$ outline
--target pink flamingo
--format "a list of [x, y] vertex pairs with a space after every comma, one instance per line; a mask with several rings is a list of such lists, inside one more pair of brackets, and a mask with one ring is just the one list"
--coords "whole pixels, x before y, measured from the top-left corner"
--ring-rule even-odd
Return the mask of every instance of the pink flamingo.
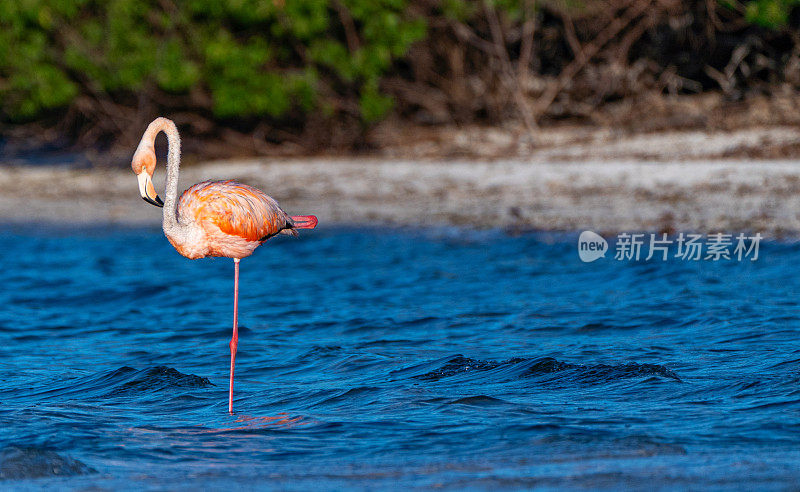
[[[231, 352], [229, 394], [229, 412], [233, 414], [233, 390], [235, 359], [238, 343], [238, 289], [240, 260], [252, 254], [255, 249], [270, 238], [278, 234], [298, 235], [296, 229], [313, 229], [317, 224], [317, 218], [312, 215], [290, 216], [280, 208], [276, 201], [258, 189], [233, 181], [207, 181], [196, 184], [184, 191], [178, 200], [177, 191], [180, 160], [180, 138], [174, 121], [161, 117], [150, 122], [133, 156], [132, 168], [138, 179], [140, 193], [143, 199], [152, 205], [163, 207], [163, 230], [168, 240], [180, 254], [190, 259], [195, 259], [213, 256], [233, 258], [235, 269], [233, 331], [229, 346]], [[164, 131], [168, 141], [167, 173], [164, 203], [153, 188], [152, 178], [156, 165], [154, 142], [158, 133]]]

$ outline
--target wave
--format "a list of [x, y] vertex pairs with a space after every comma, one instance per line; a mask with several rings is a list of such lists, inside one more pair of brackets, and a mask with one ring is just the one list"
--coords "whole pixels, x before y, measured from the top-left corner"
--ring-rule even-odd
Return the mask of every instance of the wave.
[[33, 447], [9, 446], [0, 451], [0, 480], [26, 479], [59, 476], [69, 476], [96, 473], [95, 470], [78, 460], [64, 456], [45, 448]]
[[177, 388], [186, 390], [214, 386], [208, 378], [182, 373], [173, 368], [165, 366], [158, 366], [138, 370], [124, 365], [118, 369], [67, 381], [60, 381], [56, 387], [48, 387], [35, 394], [44, 397], [102, 398], [132, 394], [141, 394], [173, 390]]
[[633, 362], [621, 364], [604, 364], [586, 365], [563, 362], [550, 357], [534, 358], [513, 358], [503, 361], [481, 360], [473, 359], [459, 354], [394, 372], [396, 376], [408, 375], [412, 378], [425, 381], [434, 381], [459, 376], [471, 377], [476, 376], [499, 381], [555, 375], [581, 382], [599, 383], [629, 378], [644, 378], [655, 377], [681, 382], [680, 377], [672, 370], [664, 366], [656, 364], [641, 364]]
[[123, 376], [125, 381], [117, 386], [113, 394], [117, 394], [129, 392], [156, 391], [160, 391], [172, 388], [201, 388], [211, 386], [215, 386], [207, 378], [189, 374], [182, 373], [173, 368], [164, 366], [155, 367], [137, 371], [129, 367], [125, 367], [118, 370], [116, 372], [124, 371], [128, 377]]

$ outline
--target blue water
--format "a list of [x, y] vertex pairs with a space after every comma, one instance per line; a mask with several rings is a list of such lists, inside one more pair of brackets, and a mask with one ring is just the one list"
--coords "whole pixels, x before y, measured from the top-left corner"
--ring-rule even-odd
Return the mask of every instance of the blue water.
[[5, 228], [0, 234], [2, 280], [0, 322], [0, 488], [205, 489], [465, 489], [577, 488], [738, 488], [783, 489], [800, 484], [800, 244], [763, 243], [758, 262], [620, 262], [606, 258], [587, 265], [578, 261], [574, 234], [510, 236], [499, 231], [370, 229], [322, 229], [271, 241], [242, 263], [239, 348], [234, 416], [227, 414], [227, 378], [232, 307], [232, 261], [225, 259], [189, 261], [176, 254], [158, 229], [79, 229]]

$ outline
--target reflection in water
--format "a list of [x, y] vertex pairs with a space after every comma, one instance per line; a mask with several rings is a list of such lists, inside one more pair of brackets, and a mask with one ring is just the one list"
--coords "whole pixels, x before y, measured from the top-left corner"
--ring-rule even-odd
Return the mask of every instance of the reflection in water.
[[290, 429], [304, 425], [308, 425], [308, 422], [304, 422], [302, 417], [298, 416], [292, 417], [286, 413], [279, 413], [274, 416], [256, 416], [236, 415], [235, 423], [239, 426], [230, 428], [227, 430], [244, 430], [274, 428], [285, 428]]

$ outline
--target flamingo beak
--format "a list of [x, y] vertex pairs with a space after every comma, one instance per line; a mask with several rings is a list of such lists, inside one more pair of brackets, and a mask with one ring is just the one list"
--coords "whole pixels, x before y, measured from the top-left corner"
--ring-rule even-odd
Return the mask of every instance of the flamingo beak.
[[164, 203], [156, 193], [153, 185], [151, 176], [145, 171], [144, 171], [137, 175], [140, 193], [141, 197], [147, 202], [158, 207], [163, 207]]

